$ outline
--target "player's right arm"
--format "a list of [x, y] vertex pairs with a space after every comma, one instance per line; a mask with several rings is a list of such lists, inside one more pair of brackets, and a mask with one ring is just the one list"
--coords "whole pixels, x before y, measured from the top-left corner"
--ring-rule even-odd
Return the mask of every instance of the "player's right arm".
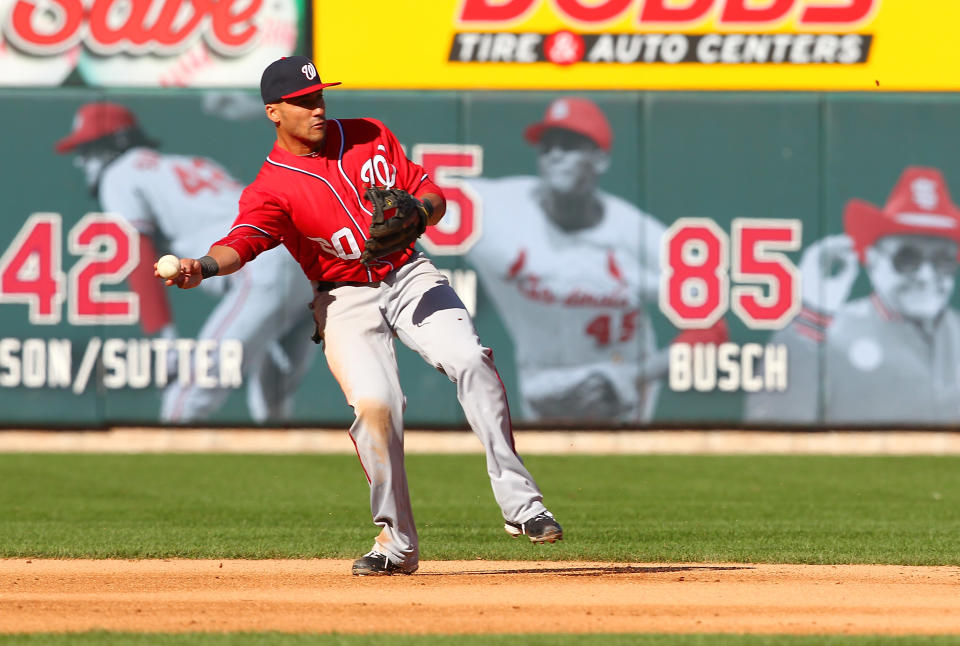
[[231, 229], [225, 237], [213, 243], [206, 255], [198, 259], [189, 258], [181, 259], [181, 273], [176, 278], [164, 280], [166, 285], [189, 289], [198, 286], [203, 279], [235, 273], [261, 253], [279, 245], [286, 235], [293, 235], [292, 226], [284, 208], [273, 196], [258, 190], [252, 185], [242, 193], [240, 200], [240, 212]]
[[182, 289], [189, 289], [199, 286], [204, 278], [233, 274], [245, 264], [240, 258], [240, 254], [231, 247], [220, 245], [213, 245], [205, 256], [199, 259], [187, 258], [180, 259], [181, 270], [179, 275], [172, 279], [165, 279], [164, 283], [168, 286], [176, 286]]

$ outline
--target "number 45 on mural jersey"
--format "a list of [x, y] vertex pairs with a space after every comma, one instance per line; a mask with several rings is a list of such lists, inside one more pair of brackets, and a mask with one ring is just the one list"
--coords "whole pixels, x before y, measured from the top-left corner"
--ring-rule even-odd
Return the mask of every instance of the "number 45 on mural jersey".
[[126, 221], [108, 214], [90, 213], [81, 218], [70, 230], [68, 236], [68, 252], [80, 257], [66, 275], [61, 269], [61, 243], [62, 219], [59, 213], [35, 213], [28, 218], [0, 259], [0, 303], [24, 303], [28, 305], [29, 320], [33, 324], [55, 325], [61, 321], [63, 300], [68, 301], [68, 321], [76, 325], [109, 324], [135, 324], [139, 318], [139, 301], [135, 293], [124, 291], [101, 291], [102, 286], [120, 284], [139, 263], [138, 232]]

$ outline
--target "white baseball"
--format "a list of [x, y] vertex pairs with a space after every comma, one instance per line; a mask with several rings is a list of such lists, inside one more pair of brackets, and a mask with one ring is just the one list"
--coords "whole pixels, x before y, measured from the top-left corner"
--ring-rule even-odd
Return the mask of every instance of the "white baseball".
[[167, 254], [158, 259], [157, 264], [157, 273], [162, 277], [166, 279], [175, 279], [180, 273], [180, 261], [178, 257], [171, 254]]

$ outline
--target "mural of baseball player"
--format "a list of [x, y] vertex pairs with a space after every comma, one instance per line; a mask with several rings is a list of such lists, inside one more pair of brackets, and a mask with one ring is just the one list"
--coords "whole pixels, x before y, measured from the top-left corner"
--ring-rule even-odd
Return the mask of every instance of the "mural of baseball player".
[[[57, 153], [73, 153], [93, 195], [97, 197], [103, 211], [125, 218], [140, 234], [140, 262], [127, 279], [132, 290], [139, 295], [143, 332], [173, 339], [178, 335], [166, 293], [154, 278], [152, 265], [161, 244], [176, 255], [198, 255], [204, 236], [215, 237], [232, 223], [242, 187], [216, 162], [207, 158], [158, 152], [157, 143], [145, 134], [133, 112], [121, 105], [108, 102], [90, 102], [78, 108], [71, 132], [56, 144]], [[312, 290], [295, 263], [286, 253], [268, 252], [254, 271], [244, 270], [217, 284], [204, 287], [220, 300], [195, 338], [242, 341], [243, 353], [242, 366], [250, 415], [255, 422], [282, 421], [290, 417], [295, 390], [309, 366], [312, 320], [307, 306]], [[190, 423], [207, 418], [222, 406], [230, 391], [225, 388], [205, 388], [173, 377], [164, 391], [160, 420], [173, 423]]]
[[[466, 254], [513, 340], [524, 420], [633, 422], [649, 421], [667, 358], [658, 354], [647, 308], [657, 302], [661, 235], [665, 228], [660, 222], [624, 200], [598, 188], [598, 178], [608, 169], [613, 136], [606, 114], [592, 101], [578, 97], [560, 97], [549, 104], [542, 119], [525, 129], [525, 139], [536, 147], [538, 176], [512, 176], [500, 178], [473, 178], [466, 180], [483, 201], [483, 235]], [[550, 321], [548, 333], [542, 322]]]
[[[489, 350], [481, 344], [465, 306], [433, 263], [413, 246], [420, 234], [441, 220], [447, 207], [442, 192], [421, 166], [408, 159], [392, 131], [376, 119], [334, 119], [328, 117], [323, 89], [340, 83], [322, 83], [311, 60], [298, 56], [273, 61], [260, 78], [265, 114], [275, 128], [276, 141], [254, 182], [243, 191], [235, 224], [199, 258], [180, 258], [181, 273], [164, 284], [190, 289], [217, 275], [234, 275], [249, 262], [281, 244], [295, 257], [316, 290], [312, 306], [316, 328], [315, 338], [356, 417], [349, 430], [370, 487], [370, 505], [374, 524], [381, 528], [372, 549], [353, 563], [354, 575], [413, 574], [419, 567], [419, 544], [404, 465], [403, 418], [405, 399], [400, 385], [394, 340], [395, 336], [454, 381], [466, 419], [485, 447], [488, 476], [508, 533], [538, 543], [562, 540], [562, 528], [542, 502], [542, 494], [515, 450], [506, 393]], [[390, 226], [371, 227], [375, 214], [384, 215], [371, 195], [373, 187], [402, 190], [404, 207], [397, 206], [386, 218]]]
[[[909, 423], [914, 424], [956, 423], [960, 418], [960, 314], [948, 306], [954, 291], [960, 250], [960, 211], [953, 201], [941, 172], [935, 168], [907, 167], [882, 208], [860, 199], [849, 200], [844, 211], [844, 235], [827, 237], [808, 248], [800, 258], [805, 308], [792, 324], [774, 335], [774, 341], [787, 343], [790, 361], [786, 393], [756, 393], [746, 399], [745, 419], [751, 421], [814, 422], [821, 406], [824, 422], [857, 425]], [[859, 269], [862, 265], [873, 291], [869, 296], [846, 302]]]

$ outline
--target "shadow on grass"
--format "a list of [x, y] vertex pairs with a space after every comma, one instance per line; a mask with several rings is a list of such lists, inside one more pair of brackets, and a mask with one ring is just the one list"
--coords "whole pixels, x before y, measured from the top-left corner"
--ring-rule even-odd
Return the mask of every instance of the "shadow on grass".
[[755, 569], [748, 566], [626, 566], [556, 567], [544, 567], [517, 569], [487, 570], [469, 570], [452, 572], [421, 573], [417, 576], [448, 576], [481, 575], [530, 574], [553, 574], [561, 576], [582, 576], [595, 577], [611, 575], [634, 574], [652, 574], [697, 571], [723, 571]]

